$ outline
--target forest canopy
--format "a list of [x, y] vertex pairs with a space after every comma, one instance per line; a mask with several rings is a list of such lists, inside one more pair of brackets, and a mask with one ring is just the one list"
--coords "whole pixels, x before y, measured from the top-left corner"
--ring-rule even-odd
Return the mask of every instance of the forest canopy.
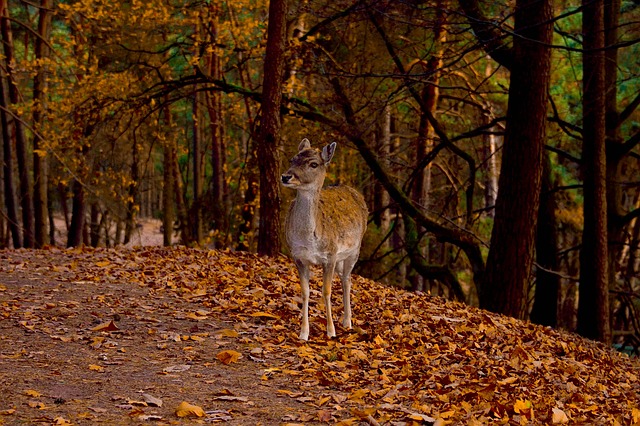
[[[497, 312], [578, 331], [586, 336], [637, 348], [640, 344], [640, 147], [640, 7], [636, 1], [433, 1], [338, 0], [283, 1], [277, 14], [267, 1], [122, 0], [36, 1], [0, 0], [2, 49], [0, 53], [0, 126], [2, 130], [0, 248], [90, 245], [110, 247], [129, 243], [140, 217], [161, 219], [164, 243], [275, 254], [288, 251], [280, 242], [280, 217], [294, 195], [276, 182], [303, 137], [319, 148], [335, 140], [339, 147], [329, 170], [328, 183], [347, 183], [363, 191], [371, 213], [358, 273], [386, 283], [453, 298]], [[284, 33], [271, 60], [266, 62], [269, 26], [279, 24]]]

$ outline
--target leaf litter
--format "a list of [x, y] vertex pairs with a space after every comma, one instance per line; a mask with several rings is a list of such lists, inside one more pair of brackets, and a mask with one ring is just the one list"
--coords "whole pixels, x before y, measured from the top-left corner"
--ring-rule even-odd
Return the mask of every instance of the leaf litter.
[[[353, 277], [354, 330], [337, 329], [337, 339], [326, 339], [318, 279], [313, 280], [310, 342], [298, 341], [300, 287], [294, 265], [287, 258], [263, 258], [252, 254], [161, 247], [129, 249], [59, 249], [2, 251], [0, 259], [0, 424], [26, 423], [75, 424], [91, 421], [122, 423], [130, 420], [172, 424], [183, 418], [228, 424], [470, 424], [610, 424], [631, 425], [640, 423], [640, 362], [568, 333], [493, 314], [458, 303], [387, 287], [360, 277]], [[340, 315], [340, 287], [337, 282], [334, 288], [335, 311]]]

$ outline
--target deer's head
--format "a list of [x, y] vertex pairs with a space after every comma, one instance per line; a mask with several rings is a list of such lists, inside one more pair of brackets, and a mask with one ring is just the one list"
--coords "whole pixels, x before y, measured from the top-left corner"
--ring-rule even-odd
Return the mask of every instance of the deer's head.
[[286, 187], [299, 190], [321, 189], [325, 178], [327, 166], [333, 157], [337, 143], [333, 142], [325, 147], [321, 150], [311, 147], [309, 140], [305, 138], [301, 142], [298, 148], [298, 152], [291, 160], [290, 167], [281, 177], [282, 184]]

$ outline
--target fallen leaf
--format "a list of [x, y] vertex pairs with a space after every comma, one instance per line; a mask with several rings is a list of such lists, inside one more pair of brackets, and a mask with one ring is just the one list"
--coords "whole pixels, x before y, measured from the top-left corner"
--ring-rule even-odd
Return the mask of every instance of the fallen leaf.
[[144, 421], [160, 421], [164, 418], [162, 416], [156, 415], [148, 415], [144, 414], [146, 415], [141, 415], [137, 417], [139, 420]]
[[237, 362], [241, 355], [239, 352], [232, 350], [226, 350], [217, 354], [217, 359], [226, 365]]
[[181, 417], [201, 417], [205, 416], [205, 412], [201, 407], [193, 405], [183, 401], [179, 405], [175, 410], [176, 416]]
[[552, 411], [552, 418], [551, 420], [552, 424], [564, 424], [569, 423], [569, 419], [564, 411], [558, 408], [553, 408]]
[[208, 319], [208, 316], [206, 315], [201, 315], [200, 312], [191, 312], [186, 315], [186, 318], [190, 319], [199, 320], [203, 320]]
[[235, 396], [229, 395], [222, 395], [214, 398], [214, 400], [230, 401], [247, 402], [250, 400], [246, 397]]
[[94, 364], [90, 364], [89, 366], [89, 370], [99, 372], [103, 372], [105, 368], [99, 365]]
[[258, 312], [251, 314], [251, 316], [268, 320], [275, 320], [280, 318], [279, 316], [266, 312]]
[[363, 398], [370, 393], [370, 389], [360, 389], [353, 392], [349, 395], [348, 399], [354, 402], [362, 404], [364, 402]]
[[163, 403], [164, 402], [160, 399], [155, 397], [149, 394], [143, 393], [142, 396], [143, 400], [150, 406], [158, 407], [162, 407]]
[[110, 321], [102, 323], [95, 327], [90, 330], [92, 331], [114, 331], [119, 330], [119, 329], [112, 319]]
[[526, 400], [522, 400], [518, 399], [514, 405], [514, 411], [519, 414], [522, 413], [528, 413], [532, 409], [532, 405], [530, 401]]
[[288, 390], [280, 389], [276, 391], [279, 394], [283, 394], [287, 395], [292, 398], [296, 398], [301, 396], [305, 393], [303, 392], [296, 392]]
[[326, 410], [318, 410], [317, 414], [319, 422], [325, 422], [327, 423], [331, 421], [332, 417], [330, 412]]
[[24, 395], [30, 396], [33, 397], [40, 397], [42, 394], [39, 392], [35, 390], [26, 390], [25, 392], [24, 390]]
[[223, 329], [216, 333], [216, 336], [219, 337], [230, 337], [234, 338], [239, 336], [237, 335], [239, 335], [237, 331], [230, 329]]
[[174, 373], [183, 372], [188, 370], [192, 367], [190, 365], [186, 365], [182, 364], [184, 365], [176, 365], [167, 367], [163, 369], [163, 372], [168, 373]]
[[43, 402], [35, 401], [29, 401], [27, 404], [29, 407], [34, 408], [41, 410], [43, 410], [47, 408], [47, 407]]

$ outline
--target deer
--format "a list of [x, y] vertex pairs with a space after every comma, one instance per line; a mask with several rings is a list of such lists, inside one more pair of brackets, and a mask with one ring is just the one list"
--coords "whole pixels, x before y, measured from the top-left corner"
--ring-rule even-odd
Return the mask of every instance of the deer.
[[350, 291], [351, 293], [351, 273], [358, 259], [363, 237], [367, 227], [368, 209], [363, 196], [354, 188], [344, 185], [331, 186], [322, 189], [328, 166], [335, 153], [337, 143], [333, 142], [321, 149], [312, 148], [309, 140], [305, 138], [300, 142], [297, 154], [291, 159], [290, 168], [281, 176], [282, 186], [296, 190], [296, 197], [291, 204], [285, 222], [285, 230], [286, 240], [298, 271], [302, 292], [302, 323], [299, 338], [305, 341], [309, 339], [309, 286], [311, 265], [321, 265], [323, 272], [322, 296], [326, 311], [326, 333], [329, 338], [336, 337], [336, 332], [332, 317], [331, 290], [335, 271], [339, 275], [343, 291], [343, 309], [342, 324], [345, 329], [352, 329]]

